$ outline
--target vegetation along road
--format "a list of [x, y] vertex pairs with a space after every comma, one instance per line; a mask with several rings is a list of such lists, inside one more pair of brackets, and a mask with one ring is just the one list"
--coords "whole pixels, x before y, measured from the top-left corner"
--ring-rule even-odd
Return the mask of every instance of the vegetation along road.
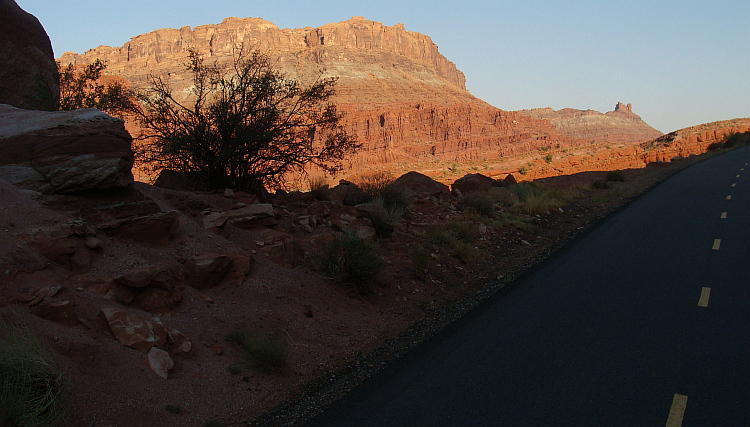
[[709, 159], [680, 172], [643, 195], [536, 268], [351, 393], [309, 424], [314, 426], [515, 425], [724, 425], [750, 425], [750, 364], [748, 360], [750, 329], [750, 146]]

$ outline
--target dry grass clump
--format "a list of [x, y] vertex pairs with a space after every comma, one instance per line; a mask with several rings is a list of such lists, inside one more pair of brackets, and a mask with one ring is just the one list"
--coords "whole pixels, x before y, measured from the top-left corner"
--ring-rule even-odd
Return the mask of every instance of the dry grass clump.
[[495, 217], [496, 213], [495, 202], [486, 194], [478, 192], [474, 192], [467, 194], [460, 197], [457, 202], [457, 207], [462, 211], [472, 210], [482, 216], [489, 218]]
[[376, 246], [355, 235], [343, 233], [339, 235], [326, 245], [314, 261], [315, 266], [320, 270], [329, 273], [338, 283], [352, 288], [361, 296], [369, 295], [374, 290], [374, 282], [383, 265], [382, 259]]
[[330, 200], [330, 189], [324, 177], [318, 177], [310, 180], [309, 184], [310, 192], [317, 200], [326, 201]]
[[61, 423], [69, 408], [69, 381], [64, 373], [41, 343], [26, 326], [14, 326], [0, 316], [0, 426], [52, 426]]
[[446, 248], [452, 256], [465, 263], [470, 262], [479, 255], [479, 250], [474, 246], [479, 234], [474, 224], [467, 222], [460, 222], [454, 221], [449, 223], [447, 227], [441, 226], [437, 226], [429, 227], [426, 232], [426, 239], [431, 243]]
[[517, 209], [531, 215], [541, 215], [563, 206], [570, 201], [570, 197], [555, 189], [549, 189], [535, 183], [521, 183], [511, 187], [511, 191], [515, 193], [519, 200], [516, 206]]
[[278, 330], [266, 331], [256, 325], [247, 325], [229, 334], [225, 338], [226, 341], [233, 342], [239, 345], [244, 352], [248, 365], [258, 369], [264, 372], [280, 372], [285, 368], [287, 359], [289, 352], [289, 344], [283, 331]]

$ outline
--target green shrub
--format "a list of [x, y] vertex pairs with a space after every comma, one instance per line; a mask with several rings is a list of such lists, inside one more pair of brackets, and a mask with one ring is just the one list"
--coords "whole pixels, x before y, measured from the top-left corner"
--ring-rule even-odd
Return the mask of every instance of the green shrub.
[[539, 215], [560, 207], [569, 202], [569, 197], [557, 190], [553, 189], [548, 189], [535, 183], [521, 183], [510, 187], [511, 191], [515, 193], [519, 201], [516, 205], [516, 208], [529, 214], [535, 215]]
[[611, 182], [615, 181], [619, 182], [623, 182], [625, 181], [625, 177], [623, 172], [619, 170], [608, 171], [605, 177], [606, 182]]
[[[505, 225], [512, 226], [522, 231], [527, 232], [531, 229], [531, 224], [527, 221], [523, 219], [519, 218], [514, 215], [507, 213], [502, 213], [500, 221], [500, 225]], [[494, 224], [493, 223], [493, 228], [499, 229], [500, 227]]]
[[495, 215], [495, 208], [493, 200], [488, 195], [477, 192], [472, 192], [460, 197], [457, 202], [457, 207], [464, 212], [467, 209], [473, 209], [476, 213], [489, 218], [493, 218]]
[[310, 188], [310, 192], [317, 200], [326, 201], [330, 200], [330, 189], [324, 177], [319, 177], [311, 180], [309, 184]]
[[474, 260], [477, 256], [479, 251], [475, 248], [473, 244], [464, 242], [458, 242], [451, 250], [451, 256], [459, 260], [464, 263], [468, 263]]
[[405, 211], [411, 203], [411, 196], [408, 190], [401, 185], [395, 184], [391, 175], [385, 172], [378, 172], [362, 178], [358, 185], [351, 189], [344, 199], [344, 204], [348, 206], [354, 206], [360, 204], [373, 202], [377, 199], [381, 199], [384, 206], [389, 209], [402, 209]]
[[329, 273], [339, 283], [354, 288], [359, 295], [369, 295], [373, 289], [374, 280], [382, 268], [383, 262], [377, 249], [374, 245], [354, 235], [346, 234], [341, 234], [323, 248], [319, 264], [321, 269]]
[[412, 270], [415, 277], [420, 277], [424, 276], [424, 271], [427, 266], [427, 263], [429, 259], [429, 250], [424, 246], [420, 244], [412, 246], [409, 251], [409, 256], [411, 260], [412, 264]]
[[550, 164], [551, 163], [553, 162], [553, 155], [551, 154], [547, 154], [544, 159], [545, 159], [546, 163]]
[[596, 180], [591, 184], [591, 188], [596, 189], [609, 189], [610, 185], [605, 181], [601, 180]]
[[458, 240], [449, 230], [442, 226], [438, 225], [434, 225], [427, 228], [426, 233], [426, 237], [429, 242], [436, 245], [444, 247], [451, 247], [455, 245]]
[[518, 172], [522, 175], [526, 175], [528, 172], [526, 166], [521, 166], [521, 167]]
[[69, 403], [69, 380], [41, 343], [26, 327], [17, 327], [0, 317], [0, 426], [51, 426], [60, 423], [67, 412]]
[[181, 413], [183, 409], [180, 405], [175, 405], [169, 404], [167, 405], [166, 406], [166, 411], [173, 414], [179, 414]]
[[732, 132], [725, 137], [723, 144], [723, 148], [732, 148], [739, 145], [743, 142], [745, 142], [747, 137], [748, 133], [744, 133]]
[[284, 333], [280, 330], [266, 331], [255, 325], [249, 325], [227, 335], [224, 340], [236, 343], [243, 349], [248, 365], [258, 369], [264, 372], [279, 372], [284, 369], [289, 352], [289, 345]]
[[405, 212], [405, 209], [396, 205], [386, 206], [381, 196], [372, 201], [372, 209], [370, 212], [370, 218], [374, 229], [378, 237], [388, 237], [395, 229], [399, 221]]
[[474, 224], [467, 222], [461, 222], [453, 221], [448, 224], [448, 229], [451, 234], [460, 241], [466, 243], [474, 243], [479, 236], [479, 234]]

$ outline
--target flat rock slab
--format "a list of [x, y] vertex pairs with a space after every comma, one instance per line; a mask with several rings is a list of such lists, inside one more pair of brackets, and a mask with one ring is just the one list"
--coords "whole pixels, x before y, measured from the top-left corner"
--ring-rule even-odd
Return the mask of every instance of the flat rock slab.
[[0, 177], [17, 186], [47, 194], [58, 194], [126, 187], [133, 183], [132, 168], [134, 158], [131, 146], [132, 138], [125, 129], [124, 122], [95, 109], [83, 109], [72, 111], [57, 111], [53, 112], [24, 110], [7, 105], [0, 105]]

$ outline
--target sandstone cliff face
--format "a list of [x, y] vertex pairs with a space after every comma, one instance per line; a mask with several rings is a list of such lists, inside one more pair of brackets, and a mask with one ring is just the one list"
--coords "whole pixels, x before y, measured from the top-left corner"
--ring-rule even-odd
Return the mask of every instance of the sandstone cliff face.
[[553, 147], [567, 146], [580, 143], [560, 132], [547, 121], [500, 110], [472, 96], [465, 88], [465, 78], [455, 65], [440, 54], [437, 47], [428, 36], [408, 31], [400, 24], [391, 27], [359, 17], [347, 21], [325, 25], [318, 28], [280, 29], [270, 22], [257, 18], [227, 18], [221, 24], [158, 30], [138, 36], [119, 48], [100, 46], [81, 55], [66, 52], [61, 59], [62, 63], [87, 64], [98, 58], [108, 61], [108, 72], [124, 77], [135, 87], [147, 86], [149, 74], [169, 76], [176, 93], [188, 93], [191, 81], [183, 66], [187, 47], [193, 47], [221, 63], [228, 63], [236, 46], [240, 44], [268, 51], [283, 72], [304, 82], [318, 77], [320, 72], [338, 78], [335, 101], [346, 115], [345, 125], [364, 147], [351, 161], [353, 173], [396, 162], [466, 161], [538, 149], [542, 146]]
[[393, 94], [383, 94], [383, 85], [394, 87], [401, 85], [418, 84], [431, 86], [438, 90], [467, 94], [465, 87], [465, 78], [455, 65], [438, 52], [438, 48], [428, 36], [406, 30], [402, 24], [390, 27], [359, 17], [346, 21], [327, 25], [318, 28], [280, 29], [272, 23], [258, 18], [227, 18], [221, 24], [158, 30], [137, 36], [120, 48], [101, 46], [82, 55], [67, 52], [61, 56], [61, 63], [87, 64], [99, 58], [109, 63], [108, 72], [125, 77], [137, 86], [144, 84], [149, 73], [158, 75], [177, 73], [173, 82], [178, 89], [182, 84], [187, 85], [182, 72], [186, 49], [191, 47], [220, 62], [229, 62], [235, 48], [241, 45], [266, 51], [276, 58], [278, 66], [290, 76], [304, 80], [317, 77], [319, 69], [326, 69], [328, 74], [340, 77], [340, 101], [354, 100], [355, 94], [347, 90], [350, 85], [364, 90], [372, 98], [368, 101], [393, 102]]
[[633, 113], [631, 104], [626, 105], [618, 102], [614, 110], [604, 114], [593, 110], [579, 110], [567, 108], [555, 111], [551, 108], [542, 108], [520, 111], [521, 114], [536, 118], [549, 120], [561, 132], [572, 138], [584, 140], [588, 143], [608, 142], [618, 144], [635, 144], [659, 137], [662, 133], [648, 125], [637, 115]]
[[50, 40], [37, 18], [21, 9], [14, 0], [0, 0], [0, 71], [0, 104], [8, 104], [19, 108], [41, 110], [49, 110], [54, 108], [59, 98], [59, 85], [57, 79], [57, 70]]

